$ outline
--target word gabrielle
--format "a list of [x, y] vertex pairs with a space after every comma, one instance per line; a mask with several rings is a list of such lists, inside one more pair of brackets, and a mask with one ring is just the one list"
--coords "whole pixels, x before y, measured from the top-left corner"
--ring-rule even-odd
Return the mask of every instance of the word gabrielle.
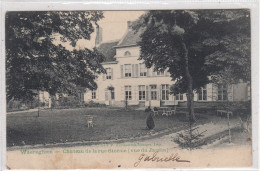
[[182, 160], [180, 156], [179, 157], [178, 153], [172, 154], [170, 156], [166, 157], [161, 157], [157, 156], [158, 154], [158, 152], [154, 152], [152, 156], [150, 156], [146, 154], [142, 153], [139, 157], [137, 162], [134, 163], [134, 167], [140, 166], [139, 165], [142, 161], [145, 162], [171, 162], [169, 161], [174, 162], [191, 162], [187, 160]]

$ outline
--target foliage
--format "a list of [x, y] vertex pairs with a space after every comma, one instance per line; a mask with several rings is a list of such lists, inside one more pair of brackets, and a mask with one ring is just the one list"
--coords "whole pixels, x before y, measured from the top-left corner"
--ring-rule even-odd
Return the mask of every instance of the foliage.
[[74, 96], [70, 96], [66, 97], [62, 97], [62, 98], [58, 100], [58, 104], [56, 104], [56, 106], [73, 107], [79, 107], [81, 104], [79, 100]]
[[8, 102], [7, 105], [7, 111], [14, 110], [20, 110], [18, 109], [22, 108], [23, 104], [21, 101], [16, 100], [12, 100]]
[[213, 12], [208, 12], [210, 11], [206, 10], [201, 12], [200, 16], [201, 15], [205, 21], [209, 21], [213, 24], [207, 29], [209, 35], [204, 39], [202, 43], [208, 51], [207, 55], [205, 57], [205, 64], [210, 68], [214, 68], [212, 75], [212, 81], [216, 83], [236, 83], [241, 80], [246, 81], [250, 81], [251, 71], [251, 40], [250, 36], [251, 32], [250, 23], [250, 14], [249, 10], [217, 10]]
[[[104, 16], [101, 11], [78, 12], [60, 12], [56, 11], [50, 12], [38, 11], [36, 12], [10, 12], [6, 13], [6, 70], [7, 92], [7, 100], [14, 99], [23, 99], [25, 100], [32, 99], [34, 95], [33, 90], [39, 90], [46, 91], [53, 95], [56, 93], [63, 92], [70, 94], [75, 94], [78, 89], [77, 87], [95, 89], [97, 86], [94, 80], [96, 77], [95, 73], [105, 72], [101, 64], [105, 58], [95, 49], [91, 50], [86, 48], [79, 50], [75, 50], [76, 43], [80, 39], [85, 39], [90, 40], [90, 35], [94, 30], [94, 24]], [[54, 45], [58, 38], [63, 42], [69, 42], [74, 50], [69, 50], [60, 44]]]
[[[144, 60], [147, 67], [155, 66], [155, 70], [164, 70], [168, 68], [173, 80], [177, 80], [176, 85], [182, 93], [186, 93], [187, 87], [185, 83], [185, 60], [183, 57], [183, 49], [180, 47], [183, 40], [188, 48], [189, 64], [190, 73], [193, 79], [193, 89], [197, 89], [208, 83], [208, 76], [216, 75], [214, 78], [220, 77], [224, 78], [224, 74], [230, 74], [229, 78], [233, 78], [234, 80], [242, 79], [246, 81], [250, 80], [250, 15], [248, 10], [238, 10], [193, 10], [151, 11], [141, 16], [137, 22], [132, 25], [135, 30], [142, 29], [144, 30], [139, 43], [141, 50], [141, 54], [140, 59]], [[182, 40], [178, 37], [182, 35]]]
[[44, 102], [38, 102], [38, 97], [34, 96], [32, 100], [28, 101], [16, 100], [13, 99], [8, 102], [7, 105], [7, 111], [9, 112], [13, 111], [17, 111], [24, 110], [33, 109], [39, 106], [42, 107], [46, 106], [46, 103]]
[[85, 103], [85, 107], [105, 107], [106, 105], [105, 104], [101, 104], [93, 101], [89, 101], [88, 103]]
[[226, 101], [224, 102], [219, 102], [217, 106], [218, 109], [224, 109], [226, 110], [235, 112], [240, 109], [243, 109], [247, 111], [246, 113], [249, 113], [250, 115], [251, 111], [250, 113], [251, 109], [251, 101], [232, 101], [228, 102]]
[[[177, 81], [171, 88], [173, 93], [187, 93], [189, 114], [194, 121], [193, 100], [193, 90], [197, 90], [211, 81], [218, 82], [225, 80], [232, 80], [233, 83], [241, 79], [245, 81], [250, 81], [250, 14], [248, 10], [240, 9], [234, 10], [178, 10], [150, 11], [140, 17], [133, 25], [133, 29], [137, 30], [142, 30], [140, 45], [141, 49], [140, 59], [145, 61], [146, 66], [149, 68], [153, 66], [155, 71], [168, 70], [171, 75], [172, 80]], [[210, 81], [209, 77], [213, 78]]]

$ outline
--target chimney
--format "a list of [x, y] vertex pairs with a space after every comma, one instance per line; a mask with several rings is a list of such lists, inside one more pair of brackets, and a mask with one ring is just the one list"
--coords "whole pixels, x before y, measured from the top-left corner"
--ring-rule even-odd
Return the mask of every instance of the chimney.
[[95, 43], [95, 47], [101, 43], [102, 41], [102, 28], [97, 25], [96, 30], [96, 36]]
[[130, 29], [132, 28], [132, 22], [131, 21], [127, 21], [127, 28]]

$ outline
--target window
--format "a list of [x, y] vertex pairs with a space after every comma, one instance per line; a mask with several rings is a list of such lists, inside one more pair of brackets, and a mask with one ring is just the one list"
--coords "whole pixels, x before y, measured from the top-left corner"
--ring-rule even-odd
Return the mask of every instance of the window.
[[169, 95], [170, 89], [168, 84], [163, 84], [162, 87], [162, 100], [169, 100]]
[[131, 86], [125, 86], [125, 99], [128, 100], [132, 100]]
[[115, 98], [115, 94], [114, 90], [115, 89], [111, 90], [111, 99], [114, 100]]
[[227, 85], [218, 85], [218, 100], [227, 100]]
[[178, 100], [183, 100], [183, 94], [179, 93], [175, 95], [177, 101]]
[[92, 99], [96, 99], [96, 90], [92, 90]]
[[158, 71], [157, 74], [157, 76], [163, 76], [164, 75], [164, 71]]
[[146, 76], [147, 74], [147, 70], [145, 66], [145, 64], [140, 64], [140, 76]]
[[152, 69], [152, 76], [164, 76], [164, 71], [154, 71], [154, 67], [150, 68]]
[[207, 100], [207, 87], [205, 84], [205, 86], [200, 89], [199, 88], [198, 95], [198, 100]]
[[127, 50], [124, 54], [124, 56], [131, 56], [131, 53], [128, 51]]
[[112, 69], [111, 68], [107, 68], [106, 71], [106, 79], [112, 79]]
[[155, 85], [150, 85], [151, 91], [151, 100], [157, 100], [157, 86]]
[[247, 86], [247, 95], [249, 101], [251, 98], [251, 88], [249, 84]]
[[125, 64], [125, 77], [131, 77], [131, 64]]
[[145, 86], [144, 85], [140, 85], [139, 88], [139, 100], [145, 100]]

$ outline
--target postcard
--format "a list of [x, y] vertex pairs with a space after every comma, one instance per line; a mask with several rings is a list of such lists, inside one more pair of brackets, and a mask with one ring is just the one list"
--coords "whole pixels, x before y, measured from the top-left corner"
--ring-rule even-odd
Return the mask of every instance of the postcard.
[[257, 127], [252, 126], [255, 108], [253, 108], [254, 98], [252, 86], [252, 45], [252, 12], [250, 8], [243, 8], [224, 9], [189, 9], [139, 10], [48, 10], [6, 11], [4, 24], [5, 30], [6, 126], [6, 168], [11, 169], [144, 169], [151, 168], [155, 169], [214, 168], [251, 168], [253, 164], [252, 142], [256, 141], [252, 133]]

